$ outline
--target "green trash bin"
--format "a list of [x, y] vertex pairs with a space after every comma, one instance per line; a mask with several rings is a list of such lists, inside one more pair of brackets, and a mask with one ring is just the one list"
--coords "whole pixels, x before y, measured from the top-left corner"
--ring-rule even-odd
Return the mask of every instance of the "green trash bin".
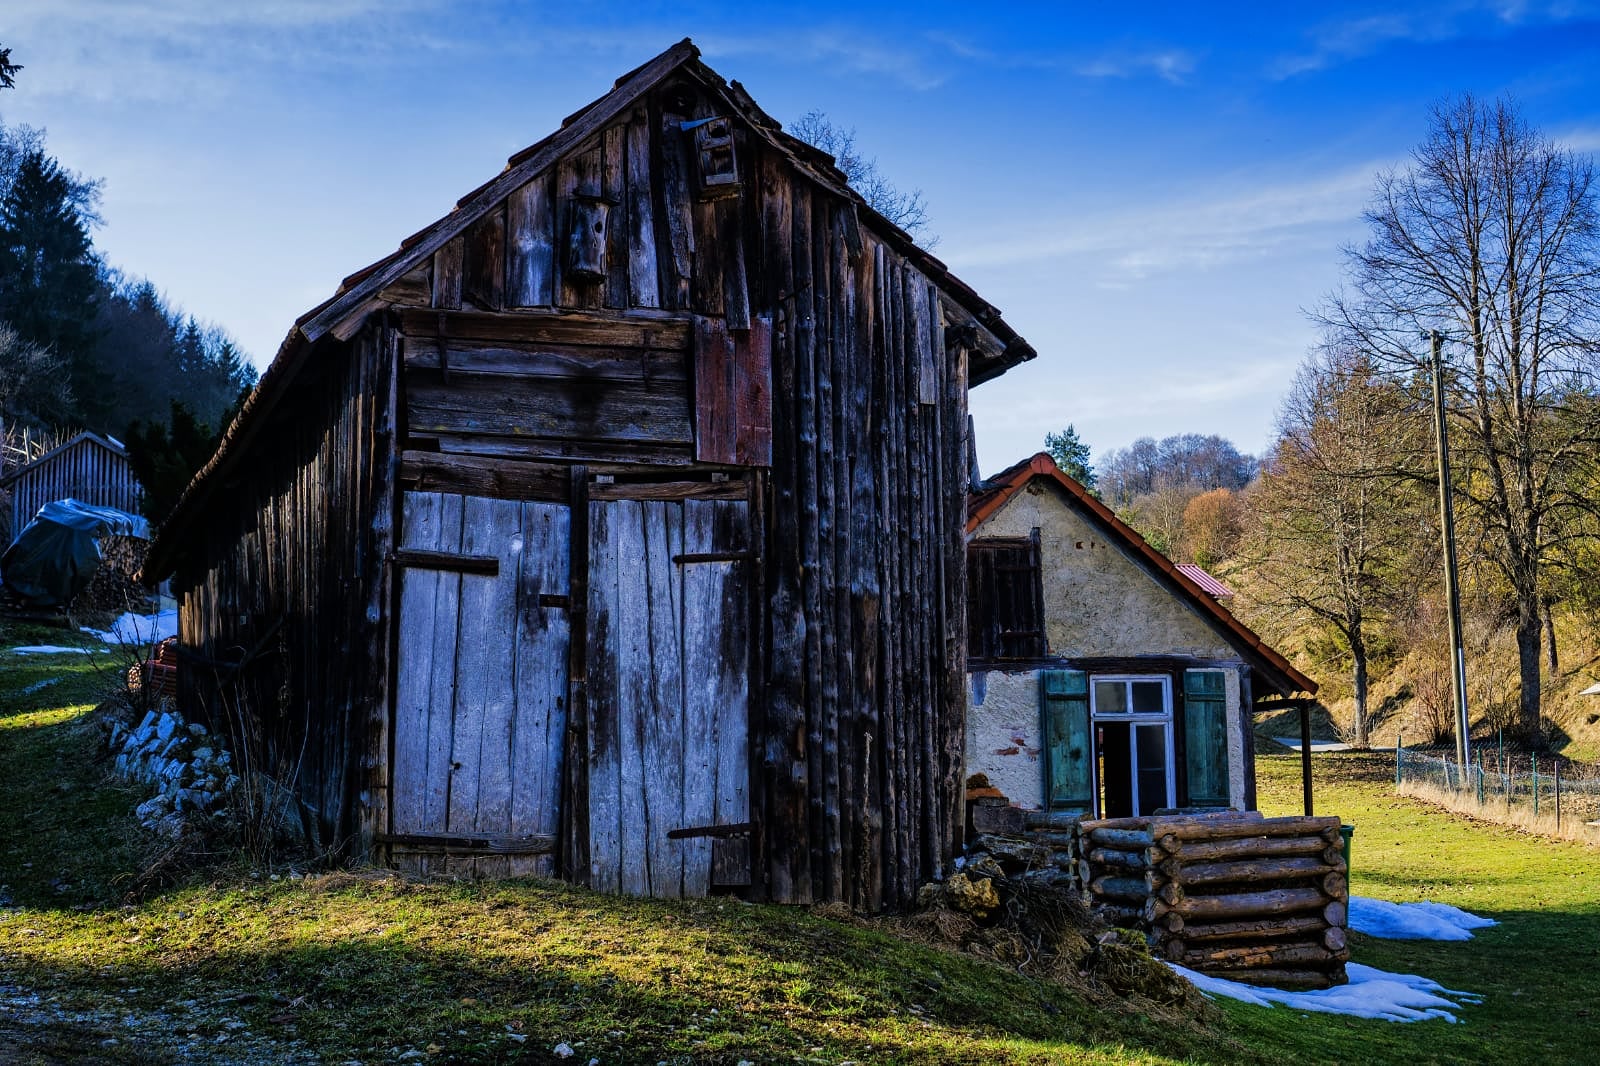
[[1342, 842], [1341, 846], [1343, 858], [1346, 864], [1346, 876], [1348, 880], [1351, 867], [1351, 851], [1352, 839], [1355, 827], [1348, 824], [1342, 824], [1340, 830]]

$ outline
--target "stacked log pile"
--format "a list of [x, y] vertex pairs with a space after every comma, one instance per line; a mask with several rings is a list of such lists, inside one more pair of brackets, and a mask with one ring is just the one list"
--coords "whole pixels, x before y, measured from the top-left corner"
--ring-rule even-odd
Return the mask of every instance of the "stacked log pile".
[[1149, 817], [1082, 821], [1078, 828], [1079, 873], [1094, 908], [1112, 923], [1145, 930], [1155, 954], [1191, 969], [1226, 978], [1279, 988], [1321, 988], [1345, 982], [1348, 887], [1338, 817], [1265, 818], [1231, 813], [1222, 815]]

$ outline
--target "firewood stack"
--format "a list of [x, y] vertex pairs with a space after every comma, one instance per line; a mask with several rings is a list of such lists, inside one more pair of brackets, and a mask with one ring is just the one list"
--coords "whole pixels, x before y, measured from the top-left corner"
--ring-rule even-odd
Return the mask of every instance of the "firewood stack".
[[1262, 818], [1259, 814], [1182, 815], [1081, 821], [1078, 828], [1079, 873], [1094, 908], [1113, 923], [1146, 930], [1154, 954], [1191, 969], [1226, 978], [1279, 988], [1322, 988], [1345, 982], [1348, 887], [1340, 837], [1340, 820], [1335, 817]]

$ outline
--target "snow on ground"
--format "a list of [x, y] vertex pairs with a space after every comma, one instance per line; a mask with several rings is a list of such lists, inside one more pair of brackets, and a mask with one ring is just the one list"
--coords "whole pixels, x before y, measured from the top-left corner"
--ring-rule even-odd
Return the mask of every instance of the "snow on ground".
[[18, 646], [10, 650], [14, 653], [24, 655], [59, 654], [89, 654], [93, 649], [81, 647], [70, 647], [50, 645]]
[[1481, 997], [1474, 994], [1446, 989], [1431, 980], [1414, 975], [1394, 974], [1356, 963], [1347, 964], [1348, 984], [1322, 990], [1297, 992], [1258, 987], [1206, 975], [1169, 963], [1174, 970], [1209, 995], [1222, 996], [1265, 1007], [1277, 1004], [1301, 1011], [1342, 1014], [1371, 1019], [1409, 1023], [1438, 1017], [1452, 1023], [1457, 1021], [1454, 1012], [1463, 1005], [1481, 1002]]
[[1348, 923], [1351, 930], [1378, 938], [1450, 941], [1462, 941], [1473, 939], [1470, 930], [1496, 925], [1496, 920], [1480, 917], [1446, 904], [1433, 902], [1397, 903], [1371, 898], [1351, 896], [1348, 902]]
[[145, 615], [129, 612], [116, 619], [107, 630], [96, 630], [83, 626], [83, 631], [108, 644], [123, 645], [150, 645], [177, 634], [178, 622], [176, 609], [168, 609], [155, 614]]

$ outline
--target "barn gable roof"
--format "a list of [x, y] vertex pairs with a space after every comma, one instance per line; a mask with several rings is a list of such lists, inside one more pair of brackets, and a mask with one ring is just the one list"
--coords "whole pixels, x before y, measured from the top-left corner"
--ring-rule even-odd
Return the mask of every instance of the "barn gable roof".
[[1012, 366], [1035, 357], [1036, 351], [1001, 318], [1000, 313], [904, 232], [873, 209], [848, 183], [831, 156], [784, 132], [778, 122], [762, 111], [737, 81], [727, 82], [699, 60], [700, 50], [688, 37], [616, 80], [611, 91], [569, 116], [555, 133], [511, 156], [503, 172], [460, 199], [450, 213], [402, 241], [397, 251], [346, 277], [334, 295], [296, 320], [258, 384], [223, 437], [217, 450], [186, 488], [153, 543], [142, 578], [155, 580], [171, 571], [181, 533], [198, 515], [222, 467], [247, 446], [299, 373], [318, 342], [328, 337], [349, 340], [371, 312], [387, 305], [383, 291], [503, 202], [510, 194], [633, 107], [649, 91], [680, 72], [694, 78], [805, 177], [853, 204], [861, 223], [928, 277], [953, 305], [967, 312], [978, 327], [970, 354], [969, 382], [974, 386], [999, 376]]
[[1041, 478], [1061, 490], [1084, 516], [1099, 527], [1150, 573], [1220, 632], [1252, 664], [1263, 673], [1272, 687], [1285, 696], [1298, 692], [1315, 693], [1319, 687], [1228, 610], [1094, 496], [1084, 486], [1063, 472], [1048, 453], [1040, 453], [1017, 463], [985, 481], [981, 488], [969, 495], [967, 530], [969, 537], [977, 533], [984, 522], [1031, 482]]
[[9, 485], [24, 475], [37, 469], [50, 462], [57, 457], [86, 442], [99, 447], [122, 459], [127, 459], [126, 449], [114, 439], [91, 431], [83, 431], [35, 459], [17, 468], [0, 480], [0, 487]]

